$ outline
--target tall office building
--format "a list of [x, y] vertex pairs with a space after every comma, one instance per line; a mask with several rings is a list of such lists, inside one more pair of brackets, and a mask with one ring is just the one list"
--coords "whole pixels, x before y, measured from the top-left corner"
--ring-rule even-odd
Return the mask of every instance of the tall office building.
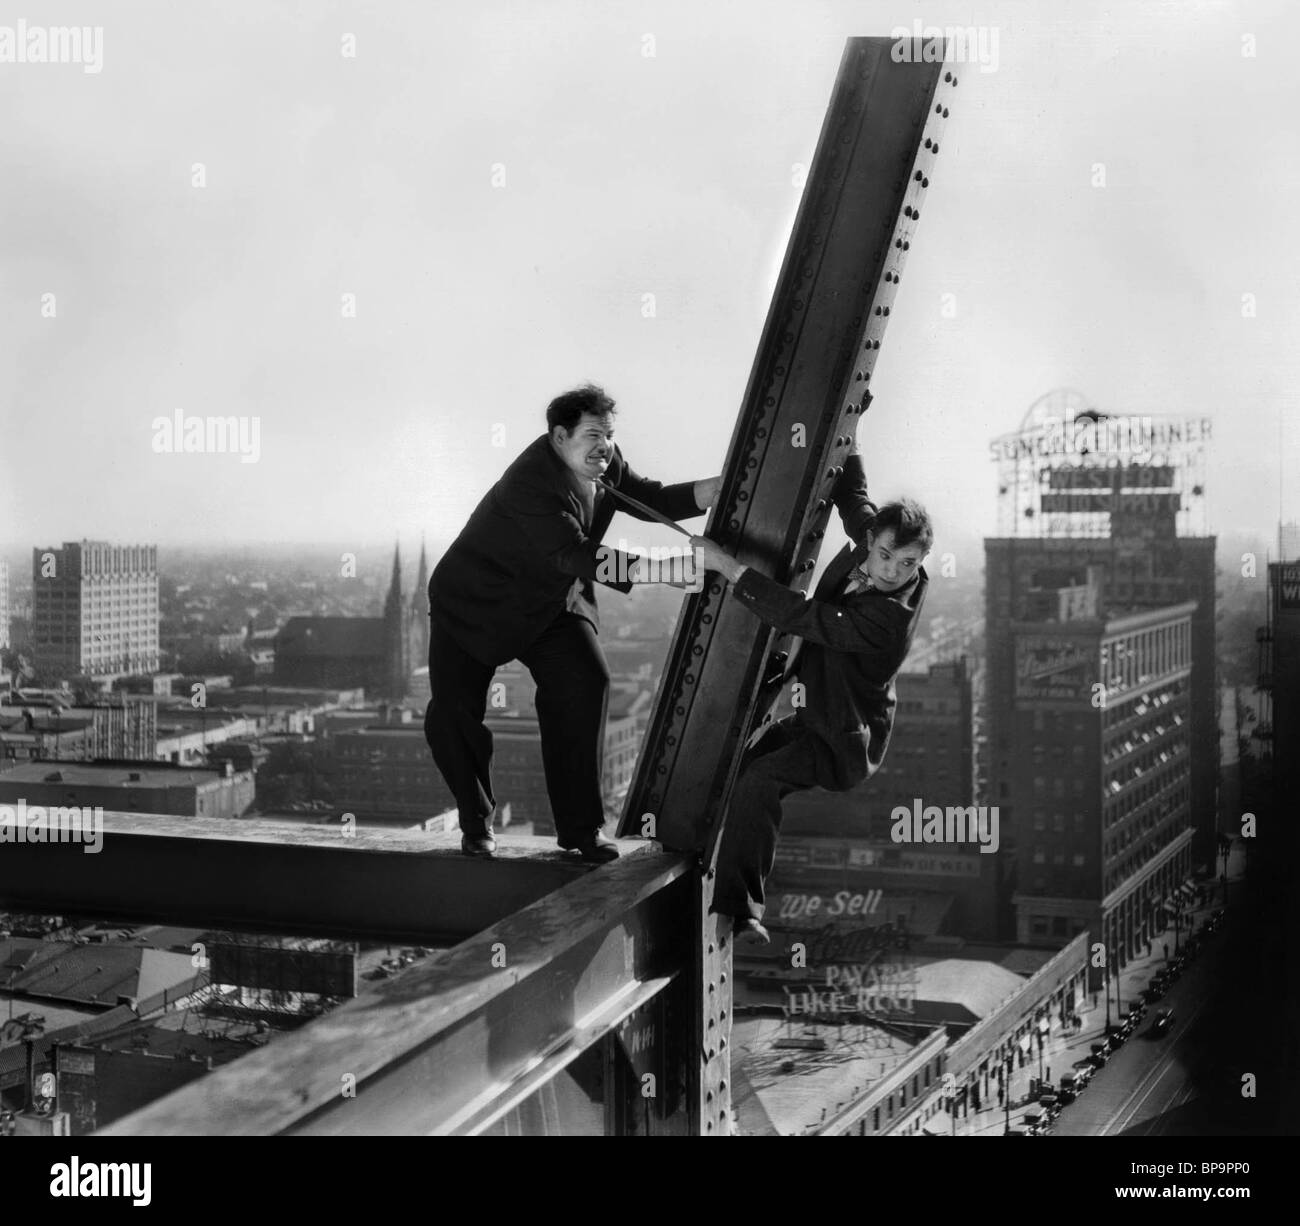
[[0, 650], [10, 646], [9, 633], [9, 570], [7, 561], [0, 560]]
[[1165, 922], [1164, 906], [1175, 907], [1192, 870], [1190, 804], [1192, 637], [1193, 602], [1109, 618], [1098, 611], [1094, 586], [1091, 599], [1062, 601], [1062, 617], [1014, 621], [1010, 627], [1014, 664], [1013, 696], [998, 725], [1016, 749], [1000, 780], [1017, 815], [1015, 849], [1015, 939], [1019, 944], [1062, 945], [1083, 930], [1097, 934], [1124, 964]]
[[65, 679], [80, 674], [103, 677], [156, 672], [159, 667], [159, 602], [156, 546], [117, 546], [104, 541], [65, 542], [61, 549], [33, 548], [33, 608], [32, 647], [36, 667], [43, 680]]
[[[1191, 864], [1209, 863], [1214, 855], [1217, 821], [1219, 754], [1215, 566], [1215, 538], [1205, 534], [1205, 450], [1211, 426], [1202, 419], [1106, 416], [1089, 407], [1076, 393], [1055, 392], [1033, 405], [1019, 431], [995, 440], [991, 449], [999, 467], [1000, 537], [987, 539], [985, 584], [987, 659], [984, 724], [988, 737], [989, 801], [1000, 806], [1005, 844], [1015, 848], [1032, 825], [1035, 797], [1024, 792], [1024, 762], [1035, 750], [1035, 725], [1022, 719], [1023, 683], [1018, 668], [1048, 666], [1017, 642], [1026, 634], [1043, 634], [1042, 624], [1092, 620], [1101, 638], [1127, 619], [1146, 612], [1164, 620], [1172, 608], [1189, 604], [1188, 755], [1183, 764], [1190, 786]], [[1063, 816], [1072, 829], [1074, 817], [1068, 805]], [[1018, 890], [1034, 891], [1021, 879]]]
[[1300, 560], [1269, 564], [1268, 622], [1257, 634], [1260, 645], [1260, 667], [1258, 685], [1264, 696], [1259, 734], [1267, 739], [1274, 767], [1274, 794], [1280, 798], [1294, 795], [1294, 786], [1300, 782]]

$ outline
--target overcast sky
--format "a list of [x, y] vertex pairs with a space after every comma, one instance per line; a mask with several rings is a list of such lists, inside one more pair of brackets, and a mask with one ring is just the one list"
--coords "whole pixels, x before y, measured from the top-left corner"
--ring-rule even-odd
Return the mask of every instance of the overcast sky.
[[[720, 472], [798, 200], [792, 167], [810, 161], [845, 38], [925, 24], [981, 24], [997, 34], [997, 63], [965, 71], [873, 383], [877, 398], [860, 431], [874, 493], [924, 499], [940, 529], [985, 534], [997, 528], [990, 437], [1016, 428], [1033, 400], [1057, 387], [1074, 387], [1105, 412], [1209, 415], [1216, 430], [1207, 483], [1210, 531], [1275, 533], [1281, 463], [1290, 465], [1285, 514], [1300, 517], [1298, 170], [1297, 6], [1288, 3], [1154, 4], [607, 3], [18, 3], [0, 2], [0, 26], [101, 24], [102, 66], [0, 62], [0, 542], [22, 546], [98, 536], [120, 542], [401, 541], [448, 540], [510, 459], [542, 430], [545, 403], [564, 387], [592, 378], [620, 401], [617, 440], [638, 472], [672, 482]], [[259, 456], [157, 454], [153, 421], [176, 413], [259, 418]], [[665, 539], [620, 516], [608, 538]]]

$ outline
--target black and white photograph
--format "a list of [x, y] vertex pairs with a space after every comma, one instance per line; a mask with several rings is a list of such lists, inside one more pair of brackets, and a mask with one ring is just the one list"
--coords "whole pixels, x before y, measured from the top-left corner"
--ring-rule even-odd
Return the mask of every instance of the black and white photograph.
[[[1281, 1178], [1300, 1082], [1295, 812], [1300, 756], [1300, 10], [1279, 0], [880, 3], [875, 0], [0, 0], [0, 1138], [45, 1137], [48, 1162], [25, 1147], [12, 1203], [40, 1211], [65, 1197], [176, 1211], [194, 1204], [191, 1138], [240, 1136], [250, 1167], [281, 1177], [272, 1137], [1107, 1137], [1122, 1143], [1002, 1164], [1007, 1192], [1100, 1208], [1126, 1199], [1249, 1200]], [[339, 1208], [385, 1168], [371, 1146], [352, 1150], [356, 1192], [269, 1190], [266, 1206]], [[904, 1158], [902, 1178], [986, 1170], [969, 1149], [957, 1166]]]

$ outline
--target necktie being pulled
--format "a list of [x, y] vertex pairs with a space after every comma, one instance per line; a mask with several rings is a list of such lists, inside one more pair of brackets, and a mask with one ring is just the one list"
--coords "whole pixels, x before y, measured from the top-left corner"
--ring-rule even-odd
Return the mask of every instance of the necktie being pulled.
[[846, 595], [873, 588], [874, 586], [869, 576], [860, 567], [856, 567], [851, 571], [849, 580], [844, 593]]

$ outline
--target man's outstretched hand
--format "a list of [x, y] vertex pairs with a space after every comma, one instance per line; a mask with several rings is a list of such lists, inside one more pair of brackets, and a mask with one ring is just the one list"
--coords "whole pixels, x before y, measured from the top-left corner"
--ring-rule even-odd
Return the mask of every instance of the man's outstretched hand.
[[691, 536], [691, 543], [696, 551], [698, 565], [706, 570], [717, 572], [730, 582], [737, 581], [747, 568], [715, 543], [703, 536]]

